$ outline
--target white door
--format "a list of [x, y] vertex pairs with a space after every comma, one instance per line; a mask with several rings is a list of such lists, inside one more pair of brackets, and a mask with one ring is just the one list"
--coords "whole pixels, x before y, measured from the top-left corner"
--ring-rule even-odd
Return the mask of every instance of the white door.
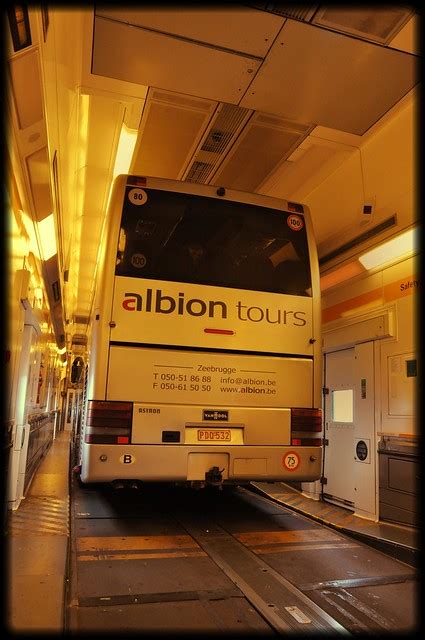
[[373, 340], [342, 350], [325, 354], [325, 413], [324, 418], [325, 428], [324, 476], [323, 495], [324, 499], [355, 510], [356, 515], [375, 520], [377, 513], [377, 502], [375, 473], [377, 452], [375, 433], [374, 348]]
[[327, 391], [325, 397], [325, 434], [324, 475], [326, 482], [323, 486], [323, 497], [330, 500], [354, 509], [355, 492], [354, 487], [354, 422], [354, 347], [325, 354], [325, 387]]

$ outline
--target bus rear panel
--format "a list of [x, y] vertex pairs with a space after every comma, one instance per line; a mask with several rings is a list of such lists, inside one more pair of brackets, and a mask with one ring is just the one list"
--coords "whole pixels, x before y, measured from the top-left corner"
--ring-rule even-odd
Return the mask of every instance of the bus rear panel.
[[322, 459], [322, 425], [320, 405], [320, 308], [317, 258], [308, 210], [302, 205], [268, 197], [230, 191], [219, 196], [216, 188], [146, 177], [120, 176], [116, 181], [109, 208], [105, 251], [101, 262], [92, 327], [86, 395], [81, 444], [81, 481], [86, 482], [129, 480], [222, 484], [266, 480], [312, 481], [320, 478]]

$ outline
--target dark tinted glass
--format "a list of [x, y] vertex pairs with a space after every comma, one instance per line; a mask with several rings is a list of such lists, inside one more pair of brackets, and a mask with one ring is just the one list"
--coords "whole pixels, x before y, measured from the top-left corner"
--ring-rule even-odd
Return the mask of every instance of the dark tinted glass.
[[303, 215], [219, 199], [151, 189], [145, 189], [147, 200], [143, 205], [132, 204], [127, 196], [132, 187], [127, 187], [123, 205], [122, 223], [117, 255], [116, 275], [201, 284], [298, 295], [311, 295], [311, 284], [307, 241]]

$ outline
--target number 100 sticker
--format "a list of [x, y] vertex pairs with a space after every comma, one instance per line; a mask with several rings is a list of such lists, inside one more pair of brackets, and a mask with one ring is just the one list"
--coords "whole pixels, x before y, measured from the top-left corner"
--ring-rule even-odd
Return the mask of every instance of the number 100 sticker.
[[132, 188], [128, 193], [128, 199], [132, 204], [137, 205], [144, 205], [147, 200], [147, 194], [143, 189], [139, 188]]
[[294, 471], [299, 467], [300, 463], [300, 459], [299, 455], [295, 452], [293, 451], [289, 451], [291, 452], [286, 453], [282, 460], [284, 467], [289, 471]]

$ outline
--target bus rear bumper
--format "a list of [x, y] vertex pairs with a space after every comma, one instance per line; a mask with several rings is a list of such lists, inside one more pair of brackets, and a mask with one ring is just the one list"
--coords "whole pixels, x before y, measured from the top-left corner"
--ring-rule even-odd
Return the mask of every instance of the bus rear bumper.
[[322, 447], [264, 446], [226, 446], [148, 445], [119, 445], [83, 444], [81, 474], [81, 481], [85, 483], [94, 482], [110, 482], [116, 480], [138, 480], [148, 482], [190, 482], [205, 481], [206, 476], [214, 467], [218, 467], [224, 482], [247, 482], [252, 480], [291, 481], [313, 481], [320, 478], [322, 466]]

